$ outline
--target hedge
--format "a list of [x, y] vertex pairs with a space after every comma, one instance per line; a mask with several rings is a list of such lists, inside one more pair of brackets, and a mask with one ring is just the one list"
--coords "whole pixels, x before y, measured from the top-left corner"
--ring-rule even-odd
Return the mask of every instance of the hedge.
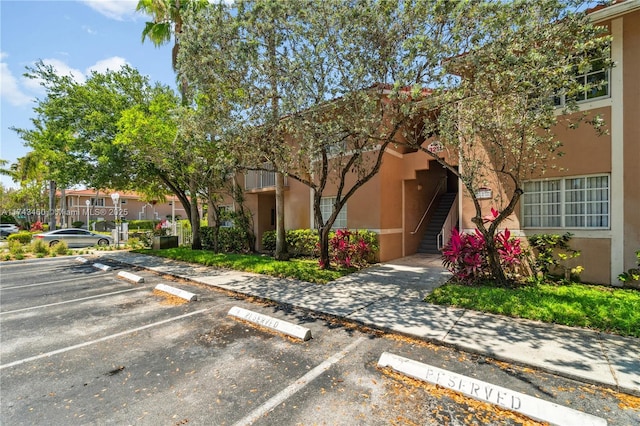
[[[250, 247], [249, 240], [249, 236], [239, 227], [220, 227], [218, 235], [218, 252], [225, 253], [244, 253], [253, 251], [253, 247]], [[213, 240], [215, 228], [204, 226], [200, 228], [202, 246], [206, 250], [214, 250], [214, 242]]]
[[22, 231], [17, 233], [11, 234], [7, 237], [7, 242], [14, 241], [18, 241], [22, 244], [30, 244], [32, 239], [32, 235], [30, 232], [26, 231]]
[[[313, 229], [297, 229], [286, 231], [286, 239], [289, 253], [293, 256], [308, 257], [319, 257], [318, 246], [319, 240], [318, 231]], [[354, 230], [351, 237], [354, 243], [359, 239], [362, 239], [371, 247], [372, 255], [369, 261], [376, 262], [379, 250], [377, 233], [366, 230]], [[275, 251], [276, 243], [276, 231], [265, 231], [262, 237], [262, 245], [264, 250], [272, 252]], [[329, 240], [335, 236], [335, 232], [332, 230], [329, 235]]]

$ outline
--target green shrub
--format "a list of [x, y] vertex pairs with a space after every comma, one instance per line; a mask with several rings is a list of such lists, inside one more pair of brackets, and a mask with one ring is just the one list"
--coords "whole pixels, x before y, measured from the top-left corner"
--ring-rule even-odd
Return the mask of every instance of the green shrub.
[[269, 231], [265, 231], [262, 236], [262, 246], [265, 251], [269, 251], [271, 252], [275, 251], [276, 245], [276, 232], [275, 230], [271, 230]]
[[152, 246], [153, 238], [153, 230], [148, 230], [146, 231], [139, 231], [129, 232], [129, 240], [136, 240], [144, 247], [150, 248]]
[[154, 230], [156, 226], [160, 222], [156, 220], [132, 220], [128, 222], [130, 231], [141, 230]]
[[[15, 239], [8, 241], [8, 247], [11, 254], [15, 256], [19, 254], [23, 254], [24, 252], [24, 246], [19, 240]], [[17, 234], [13, 234], [11, 235], [15, 235]]]
[[76, 221], [72, 222], [72, 227], [77, 228], [82, 228], [84, 224], [84, 222], [82, 221]]
[[567, 265], [569, 260], [580, 256], [580, 251], [572, 249], [569, 243], [572, 238], [573, 234], [568, 232], [562, 235], [552, 234], [535, 234], [528, 237], [529, 244], [533, 250], [534, 257], [532, 263], [535, 272], [538, 278], [549, 279], [553, 280], [553, 273], [560, 273], [563, 278], [568, 281], [571, 279], [578, 280], [578, 276], [584, 267], [580, 266], [572, 268]]
[[[286, 237], [289, 253], [294, 256], [301, 257], [315, 257], [319, 256], [318, 248], [319, 238], [317, 230], [311, 229], [299, 229], [295, 230], [287, 230]], [[361, 239], [369, 247], [370, 251], [366, 259], [367, 263], [373, 263], [377, 261], [379, 250], [378, 238], [376, 233], [368, 230], [355, 230], [350, 233], [350, 240], [352, 244], [357, 244]], [[262, 245], [264, 250], [272, 252], [275, 251], [276, 241], [276, 231], [265, 231], [262, 237]], [[331, 231], [329, 235], [330, 240], [335, 237], [335, 231]]]
[[249, 245], [249, 236], [240, 227], [233, 227], [229, 228], [221, 228], [219, 235], [219, 245], [222, 251], [226, 253], [245, 253], [252, 252], [254, 248]]
[[15, 218], [15, 217], [11, 215], [6, 213], [2, 213], [0, 216], [0, 222], [4, 224], [15, 224], [17, 225], [18, 223]]
[[145, 245], [140, 238], [136, 237], [130, 237], [126, 243], [126, 247], [129, 248], [134, 249], [132, 250], [142, 249], [146, 247]]
[[624, 284], [628, 284], [636, 281], [640, 281], [640, 250], [636, 251], [637, 267], [628, 270], [618, 275], [618, 279]]
[[[223, 253], [245, 253], [253, 251], [253, 248], [249, 242], [250, 240], [249, 235], [239, 227], [221, 227], [218, 231], [218, 252]], [[215, 227], [202, 227], [200, 229], [203, 248], [207, 250], [213, 250], [215, 245], [214, 242]]]
[[17, 241], [21, 244], [25, 245], [30, 243], [32, 239], [32, 235], [30, 232], [26, 231], [20, 231], [22, 232], [15, 233], [8, 236], [7, 239], [8, 242]]
[[38, 256], [41, 255], [43, 256], [48, 254], [49, 252], [49, 248], [47, 244], [43, 241], [37, 239], [31, 242], [30, 251]]
[[69, 251], [68, 244], [64, 241], [60, 241], [52, 247], [52, 253], [54, 253], [58, 255], [66, 255]]
[[318, 248], [319, 237], [316, 230], [306, 229], [298, 229], [296, 230], [290, 230], [286, 232], [286, 237], [289, 253], [294, 256], [298, 257], [302, 256], [306, 257], [310, 257], [318, 255]]

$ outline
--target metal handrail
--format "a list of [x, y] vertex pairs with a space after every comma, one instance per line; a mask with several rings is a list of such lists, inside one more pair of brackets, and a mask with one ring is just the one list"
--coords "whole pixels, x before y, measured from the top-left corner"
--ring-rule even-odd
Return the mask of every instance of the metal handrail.
[[417, 226], [413, 232], [411, 232], [411, 236], [417, 233], [419, 228], [422, 224], [435, 200], [439, 193], [439, 191], [442, 187], [445, 182], [446, 178], [443, 178], [439, 183], [430, 202]]
[[[458, 216], [457, 211], [458, 207], [457, 204], [459, 193], [457, 193], [453, 203], [447, 215], [447, 219], [444, 224], [440, 232], [437, 236], [437, 247], [438, 251], [442, 250], [444, 246], [444, 236], [451, 233], [451, 229], [453, 229], [452, 222], [458, 222]], [[452, 211], [456, 211], [455, 220], [453, 218]]]

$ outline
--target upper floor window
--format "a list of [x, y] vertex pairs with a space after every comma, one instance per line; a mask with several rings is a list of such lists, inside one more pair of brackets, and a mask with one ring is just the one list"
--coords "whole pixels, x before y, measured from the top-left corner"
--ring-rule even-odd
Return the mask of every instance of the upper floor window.
[[524, 183], [524, 192], [522, 199], [523, 228], [592, 228], [608, 229], [610, 225], [610, 190], [609, 185], [610, 179], [608, 175], [597, 175], [538, 181], [532, 181]]
[[91, 206], [102, 207], [106, 206], [105, 205], [105, 200], [104, 198], [100, 198], [96, 199], [95, 198], [91, 198], [90, 200], [91, 202]]
[[[576, 94], [572, 95], [572, 99], [578, 102], [583, 102], [597, 99], [610, 97], [610, 71], [605, 60], [601, 59], [592, 59], [590, 69], [583, 73], [576, 73], [575, 79], [579, 85], [583, 87], [583, 90]], [[569, 96], [563, 92], [554, 96], [554, 104], [557, 106], [564, 106]]]

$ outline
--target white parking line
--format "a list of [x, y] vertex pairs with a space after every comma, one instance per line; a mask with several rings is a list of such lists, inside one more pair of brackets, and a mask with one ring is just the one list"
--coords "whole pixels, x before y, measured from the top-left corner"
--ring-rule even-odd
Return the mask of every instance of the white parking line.
[[9, 311], [4, 312], [0, 312], [0, 315], [8, 314], [37, 309], [59, 305], [97, 298], [118, 294], [123, 293], [134, 291], [139, 291], [139, 288], [132, 288], [134, 289], [129, 289], [97, 295], [74, 299], [66, 301], [59, 302], [36, 306], [25, 308]]
[[45, 282], [43, 283], [38, 283], [25, 285], [21, 285], [9, 287], [0, 288], [0, 290], [5, 290], [21, 288], [25, 288], [29, 287], [46, 285], [67, 282], [85, 280], [87, 280], [94, 277], [76, 277], [78, 278], [73, 278], [61, 280]]
[[129, 334], [135, 333], [143, 330], [192, 316], [203, 313], [212, 309], [213, 308], [208, 308], [196, 311], [171, 318], [153, 323], [133, 329], [114, 334], [90, 341], [79, 344], [56, 350], [20, 360], [15, 361], [7, 364], [0, 365], [0, 370], [19, 365], [32, 361], [53, 356], [62, 353], [81, 348], [116, 338]]
[[[39, 268], [35, 271], [29, 271], [39, 275], [41, 275], [39, 274], [45, 275], [45, 273], [49, 271], [60, 270], [60, 264], [59, 266], [48, 268]], [[22, 264], [23, 268], [21, 270], [17, 271], [10, 272], [6, 272], [4, 271], [0, 272], [0, 277], [5, 277], [11, 275], [24, 275], [25, 273], [24, 266], [27, 266]]]
[[341, 351], [337, 353], [314, 368], [295, 382], [254, 410], [248, 415], [233, 425], [238, 426], [250, 425], [272, 410], [277, 406], [305, 387], [313, 380], [327, 370], [334, 364], [338, 362], [357, 346], [365, 340], [365, 337], [361, 337], [354, 342], [350, 344]]

